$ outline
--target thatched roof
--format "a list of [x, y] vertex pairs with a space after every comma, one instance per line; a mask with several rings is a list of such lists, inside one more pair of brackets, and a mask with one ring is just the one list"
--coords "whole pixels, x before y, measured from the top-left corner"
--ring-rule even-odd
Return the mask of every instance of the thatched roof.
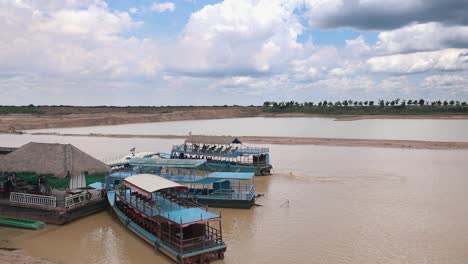
[[96, 174], [109, 173], [110, 169], [106, 164], [81, 151], [72, 145], [68, 144], [55, 144], [30, 142], [13, 152], [3, 156], [0, 161], [0, 172], [27, 172], [45, 175], [52, 175], [58, 178], [64, 178], [69, 171], [72, 176], [88, 172], [88, 174]]
[[190, 136], [184, 141], [187, 143], [193, 143], [212, 144], [224, 144], [241, 143], [241, 142], [238, 138], [229, 136], [212, 136], [192, 135], [194, 136]]

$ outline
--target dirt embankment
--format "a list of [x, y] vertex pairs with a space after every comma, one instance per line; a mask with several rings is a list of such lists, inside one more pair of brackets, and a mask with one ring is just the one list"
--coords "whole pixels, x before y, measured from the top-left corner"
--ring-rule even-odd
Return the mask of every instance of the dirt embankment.
[[54, 262], [40, 258], [29, 256], [24, 252], [21, 250], [16, 250], [4, 248], [0, 248], [0, 263], [15, 264], [54, 264]]
[[127, 108], [123, 107], [91, 107], [87, 108], [79, 107], [42, 107], [41, 110], [45, 113], [41, 115], [0, 115], [0, 132], [6, 132], [33, 129], [75, 127], [124, 124], [169, 121], [191, 120], [214, 119], [249, 117], [259, 116], [262, 112], [261, 107], [160, 107], [156, 108], [148, 107], [131, 107]]

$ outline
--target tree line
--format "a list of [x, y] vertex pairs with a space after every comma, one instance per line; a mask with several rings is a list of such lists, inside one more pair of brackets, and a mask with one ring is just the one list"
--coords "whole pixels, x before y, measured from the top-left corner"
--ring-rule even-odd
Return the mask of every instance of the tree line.
[[289, 101], [283, 102], [268, 101], [264, 102], [263, 107], [270, 108], [277, 108], [281, 109], [290, 108], [299, 108], [334, 107], [370, 107], [374, 106], [387, 107], [399, 107], [414, 106], [425, 107], [429, 106], [444, 107], [467, 107], [467, 102], [463, 101], [463, 102], [456, 100], [446, 100], [442, 101], [440, 100], [430, 101], [422, 99], [412, 100], [406, 100], [396, 99], [390, 101], [386, 100], [382, 100], [374, 101], [370, 100], [362, 101], [351, 100], [335, 101], [336, 102], [325, 100], [317, 103], [313, 102], [305, 102]]

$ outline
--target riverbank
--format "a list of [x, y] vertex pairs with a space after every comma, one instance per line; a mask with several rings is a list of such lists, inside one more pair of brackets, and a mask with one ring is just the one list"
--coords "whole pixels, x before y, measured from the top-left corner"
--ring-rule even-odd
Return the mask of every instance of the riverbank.
[[[455, 142], [433, 141], [405, 140], [392, 140], [370, 139], [328, 138], [304, 137], [279, 137], [257, 136], [243, 136], [239, 139], [244, 143], [259, 144], [297, 145], [311, 145], [334, 146], [357, 147], [401, 148], [418, 149], [443, 149], [447, 150], [468, 149], [468, 142]], [[49, 133], [37, 132], [39, 133], [29, 133], [29, 135], [49, 136], [51, 135], [55, 136], [86, 137], [124, 138], [143, 138], [166, 139], [178, 139], [183, 140], [188, 136], [170, 135], [144, 135], [122, 134], [71, 134]]]
[[23, 251], [22, 250], [10, 249], [0, 249], [0, 263], [17, 264], [53, 264], [56, 262], [52, 262], [41, 258], [29, 256]]
[[20, 229], [4, 227], [0, 227], [0, 263], [17, 264], [19, 263], [24, 264], [53, 264], [55, 263], [50, 261], [42, 258], [34, 257], [30, 256], [24, 251], [16, 247], [12, 240], [21, 236], [27, 235], [29, 231], [30, 233], [35, 231]]
[[215, 119], [240, 118], [249, 117], [303, 117], [334, 118], [338, 121], [349, 121], [365, 119], [468, 119], [468, 115], [459, 114], [455, 115], [449, 114], [402, 115], [350, 115], [342, 114], [338, 115], [326, 114], [302, 113], [277, 113], [265, 112], [263, 107], [242, 107], [238, 106], [224, 107], [57, 107], [46, 106], [42, 107], [36, 107], [41, 114], [27, 114], [21, 113], [0, 115], [0, 133], [10, 133], [25, 130], [35, 129], [60, 128], [112, 125], [155, 122], [174, 121]]

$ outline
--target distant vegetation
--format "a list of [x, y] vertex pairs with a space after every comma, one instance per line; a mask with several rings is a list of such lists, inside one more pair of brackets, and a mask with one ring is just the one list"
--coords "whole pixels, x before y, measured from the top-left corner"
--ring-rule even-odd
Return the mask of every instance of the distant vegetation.
[[280, 113], [303, 113], [318, 114], [341, 115], [371, 115], [390, 114], [400, 115], [439, 114], [468, 114], [468, 108], [467, 103], [453, 100], [447, 101], [427, 101], [423, 99], [415, 100], [403, 100], [397, 99], [392, 101], [381, 100], [375, 101], [355, 101], [351, 100], [337, 101], [324, 101], [316, 103], [312, 102], [307, 102], [301, 103], [293, 101], [285, 102], [264, 102], [263, 106], [265, 112]]
[[0, 114], [42, 114], [45, 113], [38, 108], [33, 105], [23, 106], [1, 106], [0, 104]]

